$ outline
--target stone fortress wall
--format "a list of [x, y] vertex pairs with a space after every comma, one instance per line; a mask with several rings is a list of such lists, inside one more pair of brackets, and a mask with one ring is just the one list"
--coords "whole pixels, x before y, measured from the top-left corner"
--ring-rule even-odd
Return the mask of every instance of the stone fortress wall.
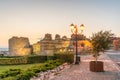
[[[61, 39], [60, 35], [56, 34], [55, 37], [55, 39], [52, 39], [52, 35], [50, 34], [45, 34], [44, 38], [40, 41], [36, 43], [35, 42], [32, 46], [31, 44], [30, 46], [29, 39], [25, 37], [13, 37], [9, 39], [9, 52], [11, 56], [20, 56], [33, 54], [44, 55], [53, 55], [53, 53], [64, 52], [72, 51], [75, 52], [75, 47], [73, 43], [73, 41], [71, 41], [72, 37], [71, 39], [66, 37], [67, 36], [63, 36]], [[78, 42], [79, 44], [79, 41]], [[78, 47], [79, 49], [79, 46]]]
[[15, 56], [28, 55], [32, 53], [32, 49], [30, 43], [29, 44], [29, 39], [25, 37], [13, 37], [9, 39], [9, 53], [11, 56]]
[[[53, 53], [55, 53], [59, 52], [60, 49], [64, 47], [63, 45], [63, 43], [67, 42], [65, 41], [70, 42], [70, 39], [66, 38], [68, 37], [62, 36], [64, 37], [60, 38], [60, 35], [56, 34], [55, 37], [55, 39], [52, 39], [52, 35], [50, 34], [45, 34], [45, 37], [42, 39], [44, 40], [42, 40], [37, 43], [33, 44], [33, 51], [34, 49], [33, 53], [39, 54], [40, 53], [42, 55], [53, 55]], [[36, 48], [38, 47], [35, 45], [40, 45], [40, 46], [38, 50]], [[69, 43], [65, 46], [66, 47], [68, 47]], [[65, 39], [63, 38], [65, 37]], [[63, 39], [64, 39], [64, 40], [63, 41]], [[36, 47], [35, 48], [35, 46], [36, 46]]]

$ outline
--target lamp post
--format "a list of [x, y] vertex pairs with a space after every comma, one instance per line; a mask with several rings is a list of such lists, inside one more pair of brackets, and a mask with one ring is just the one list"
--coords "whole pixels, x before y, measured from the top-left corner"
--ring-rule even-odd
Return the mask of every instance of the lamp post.
[[[76, 53], [75, 64], [79, 64], [80, 58], [79, 56], [78, 58], [78, 30], [77, 25], [72, 24], [70, 25], [71, 31], [75, 36], [76, 48]], [[84, 25], [82, 24], [80, 25], [81, 35], [84, 29]]]

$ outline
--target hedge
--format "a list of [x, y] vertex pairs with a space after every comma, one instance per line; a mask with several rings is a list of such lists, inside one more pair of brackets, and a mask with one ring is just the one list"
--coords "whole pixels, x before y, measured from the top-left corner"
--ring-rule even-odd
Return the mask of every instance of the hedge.
[[74, 62], [74, 54], [72, 53], [58, 53], [54, 54], [54, 57], [57, 59], [64, 60], [65, 62], [72, 63]]
[[27, 60], [27, 63], [42, 63], [46, 61], [47, 61], [47, 56], [34, 55], [30, 56], [26, 56]]
[[41, 63], [47, 61], [47, 56], [33, 55], [35, 56], [30, 56], [16, 57], [10, 57], [6, 58], [8, 57], [4, 58], [0, 58], [0, 65], [10, 65], [23, 64], [36, 63]]
[[26, 64], [27, 63], [27, 59], [23, 57], [18, 57], [20, 58], [0, 58], [0, 65], [12, 65], [15, 64], [13, 65], [20, 64]]
[[42, 63], [48, 60], [54, 60], [58, 59], [66, 61], [64, 62], [73, 63], [74, 61], [74, 54], [70, 53], [58, 53], [56, 54], [52, 55], [54, 56], [46, 56], [36, 55], [22, 56], [12, 56], [0, 58], [0, 65], [13, 65], [24, 64], [37, 63]]

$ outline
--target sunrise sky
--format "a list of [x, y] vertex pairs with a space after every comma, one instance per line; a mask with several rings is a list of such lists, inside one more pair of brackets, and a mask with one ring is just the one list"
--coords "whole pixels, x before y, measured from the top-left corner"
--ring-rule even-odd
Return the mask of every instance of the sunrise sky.
[[12, 37], [13, 36], [17, 36], [28, 37], [30, 40], [31, 44], [36, 42], [39, 41], [39, 38], [43, 38], [45, 33], [49, 33], [53, 34], [53, 39], [55, 34], [60, 34], [61, 36], [65, 35], [69, 37], [70, 37], [71, 33], [69, 26], [72, 22], [73, 23], [79, 26], [79, 25], [84, 24], [85, 26], [84, 34], [88, 37], [91, 36], [92, 33], [95, 32], [102, 30], [112, 30], [113, 34], [114, 32], [116, 36], [120, 36], [120, 0], [0, 0], [0, 47], [8, 47], [8, 39]]

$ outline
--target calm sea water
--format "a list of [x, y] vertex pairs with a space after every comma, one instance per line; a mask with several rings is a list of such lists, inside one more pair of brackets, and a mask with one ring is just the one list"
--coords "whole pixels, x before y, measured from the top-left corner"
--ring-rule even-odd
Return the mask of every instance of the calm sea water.
[[8, 51], [8, 48], [0, 48], [0, 51]]

